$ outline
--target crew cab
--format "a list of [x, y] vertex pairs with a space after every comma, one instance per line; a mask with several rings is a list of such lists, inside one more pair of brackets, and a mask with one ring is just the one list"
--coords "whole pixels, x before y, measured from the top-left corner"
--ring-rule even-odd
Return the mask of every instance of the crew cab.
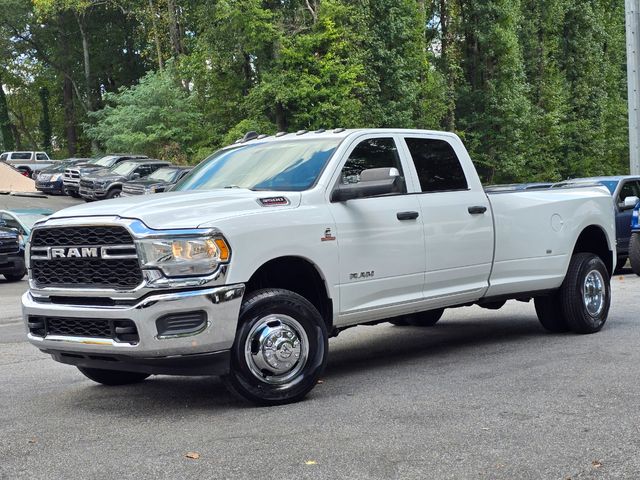
[[51, 160], [45, 152], [27, 151], [13, 151], [0, 154], [0, 161], [9, 164], [21, 172], [26, 176], [33, 178], [42, 170], [49, 168], [57, 164], [57, 161]]
[[118, 163], [110, 169], [106, 170], [100, 170], [94, 173], [81, 177], [79, 187], [79, 193], [81, 197], [88, 201], [95, 200], [116, 198], [120, 196], [124, 184], [131, 180], [136, 180], [151, 174], [160, 168], [170, 165], [170, 162], [151, 159], [137, 159], [135, 160], [129, 160]]
[[29, 291], [21, 298], [29, 342], [60, 362], [76, 366], [87, 377], [106, 386], [140, 382], [152, 374], [219, 375], [233, 392], [255, 404], [274, 405], [300, 400], [315, 386], [327, 362], [328, 338], [347, 328], [384, 322], [424, 327], [438, 323], [444, 309], [476, 304], [495, 309], [510, 299], [533, 302], [542, 327], [553, 332], [595, 333], [607, 321], [611, 298], [610, 279], [616, 262], [615, 224], [609, 191], [603, 186], [570, 186], [554, 189], [516, 189], [485, 192], [471, 160], [460, 139], [452, 133], [401, 129], [334, 130], [263, 136], [250, 131], [244, 139], [209, 156], [169, 192], [148, 196], [128, 197], [63, 209], [35, 227], [29, 240]]

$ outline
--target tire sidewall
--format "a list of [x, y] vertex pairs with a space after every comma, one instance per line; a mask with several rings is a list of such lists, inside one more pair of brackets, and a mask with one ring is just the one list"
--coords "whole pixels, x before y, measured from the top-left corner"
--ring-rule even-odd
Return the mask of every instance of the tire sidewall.
[[[291, 292], [280, 290], [270, 290], [268, 295], [261, 295], [260, 290], [249, 300], [244, 302], [240, 314], [239, 325], [231, 353], [231, 370], [226, 379], [237, 393], [251, 402], [264, 405], [273, 405], [294, 402], [305, 396], [316, 384], [326, 365], [328, 346], [328, 337], [323, 319], [315, 308], [303, 298]], [[295, 319], [305, 331], [309, 344], [309, 355], [305, 366], [298, 375], [289, 382], [282, 385], [272, 385], [261, 381], [250, 371], [245, 358], [245, 343], [249, 334], [256, 323], [267, 316], [277, 314], [286, 315]], [[253, 301], [256, 296], [262, 297]]]
[[[581, 333], [593, 333], [599, 331], [605, 324], [611, 304], [611, 290], [609, 273], [601, 259], [594, 255], [589, 257], [584, 257], [572, 282], [572, 293], [573, 299], [568, 299], [575, 304], [569, 308], [565, 305], [565, 315], [573, 331]], [[584, 296], [583, 287], [586, 276], [593, 270], [598, 271], [602, 277], [604, 282], [605, 292], [604, 307], [597, 317], [592, 316], [587, 310], [584, 301]]]

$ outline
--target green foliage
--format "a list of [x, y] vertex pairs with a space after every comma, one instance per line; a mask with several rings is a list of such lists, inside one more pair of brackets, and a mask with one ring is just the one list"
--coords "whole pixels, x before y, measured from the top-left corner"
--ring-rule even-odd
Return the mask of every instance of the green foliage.
[[[90, 140], [105, 150], [133, 150], [182, 162], [199, 160], [218, 147], [234, 141], [250, 129], [263, 133], [337, 127], [403, 127], [453, 130], [463, 137], [484, 180], [491, 182], [559, 180], [569, 176], [626, 173], [628, 166], [624, 2], [605, 0], [231, 0], [0, 0], [0, 77], [7, 93], [5, 112], [0, 94], [0, 123], [5, 137], [19, 145], [48, 144], [59, 152], [88, 152]], [[49, 103], [39, 99], [42, 87], [52, 93]]]
[[151, 72], [141, 79], [138, 85], [121, 89], [118, 93], [105, 95], [106, 107], [99, 111], [89, 115], [95, 123], [87, 127], [86, 131], [89, 137], [100, 142], [107, 151], [127, 151], [144, 153], [151, 156], [160, 157], [162, 153], [173, 152], [170, 159], [176, 158], [180, 161], [191, 153], [191, 147], [199, 142], [203, 135], [202, 116], [195, 107], [194, 99], [174, 77], [170, 68], [161, 73]]

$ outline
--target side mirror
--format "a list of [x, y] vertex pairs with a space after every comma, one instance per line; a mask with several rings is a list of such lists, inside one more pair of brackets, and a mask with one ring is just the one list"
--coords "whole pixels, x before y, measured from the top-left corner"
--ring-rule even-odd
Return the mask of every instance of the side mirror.
[[340, 184], [333, 192], [331, 198], [331, 202], [343, 202], [352, 199], [382, 195], [389, 194], [399, 191], [401, 181], [398, 169], [394, 168], [376, 168], [361, 171], [359, 182], [354, 184]]
[[620, 206], [621, 210], [624, 210], [633, 209], [640, 200], [637, 196], [628, 196], [630, 197], [626, 197]]

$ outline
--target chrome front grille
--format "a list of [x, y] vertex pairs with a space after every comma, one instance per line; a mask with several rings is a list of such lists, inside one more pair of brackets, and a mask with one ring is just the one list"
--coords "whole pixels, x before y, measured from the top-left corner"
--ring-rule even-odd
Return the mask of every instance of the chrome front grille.
[[79, 170], [75, 169], [65, 169], [64, 176], [65, 179], [79, 179], [80, 175]]
[[[30, 249], [30, 270], [31, 278], [37, 287], [76, 288], [108, 288], [128, 290], [136, 287], [142, 283], [143, 278], [133, 239], [127, 230], [120, 226], [69, 226], [71, 227], [38, 228], [32, 231]], [[88, 258], [77, 256], [59, 257], [55, 255], [55, 250], [82, 252], [92, 250], [99, 253]]]
[[122, 192], [125, 194], [132, 195], [139, 195], [144, 194], [144, 187], [141, 185], [132, 185], [124, 184]]
[[0, 253], [6, 254], [7, 253], [15, 253], [19, 251], [19, 247], [18, 238], [15, 236], [9, 236], [5, 237], [0, 237]]

